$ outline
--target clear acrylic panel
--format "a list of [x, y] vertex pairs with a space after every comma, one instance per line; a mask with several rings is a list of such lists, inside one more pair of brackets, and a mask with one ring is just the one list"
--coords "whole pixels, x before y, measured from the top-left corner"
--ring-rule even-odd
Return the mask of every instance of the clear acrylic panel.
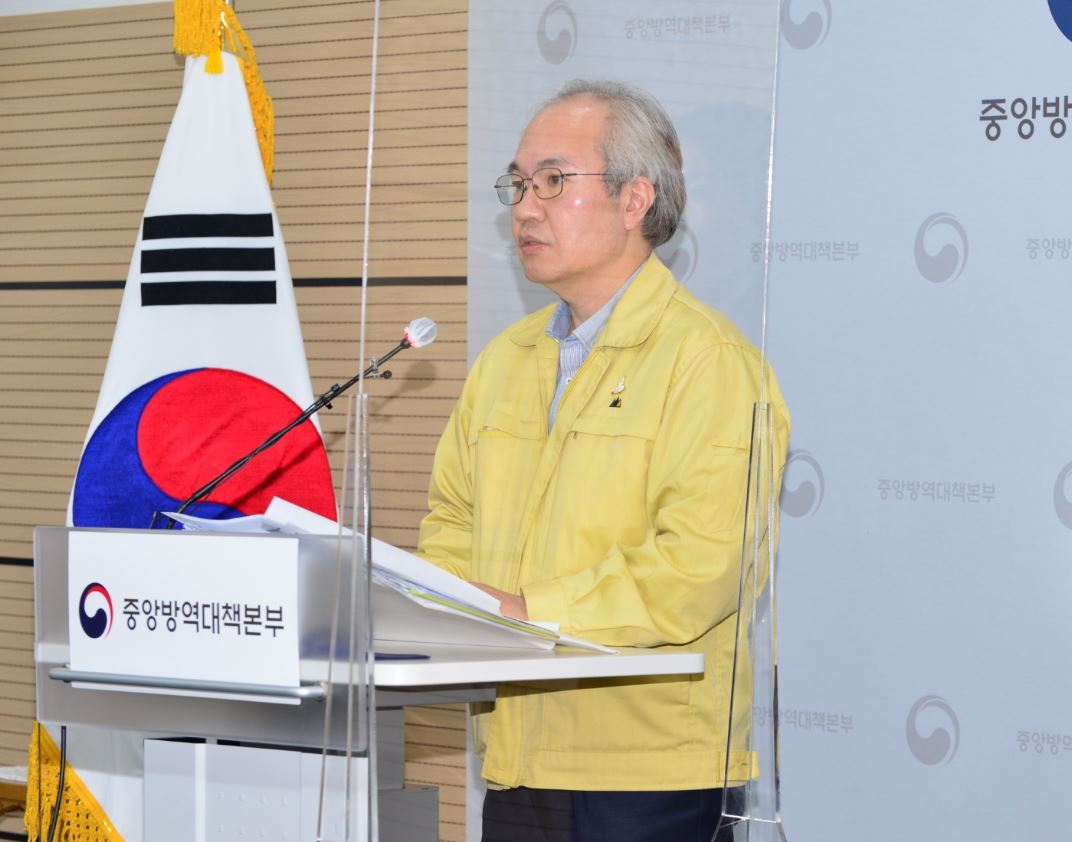
[[[733, 826], [736, 842], [783, 842], [786, 838], [781, 824], [779, 781], [776, 598], [776, 478], [774, 470], [775, 446], [771, 405], [757, 402], [754, 408], [744, 528], [742, 539], [740, 584], [729, 723], [726, 742], [725, 778], [731, 785], [724, 790], [720, 827]], [[738, 799], [732, 797], [730, 787], [737, 787]]]
[[347, 399], [347, 420], [340, 504], [340, 526], [336, 541], [336, 570], [332, 605], [324, 607], [331, 615], [331, 630], [326, 654], [328, 670], [321, 763], [317, 831], [317, 839], [326, 842], [363, 842], [378, 839], [377, 816], [374, 665], [375, 654], [370, 600], [371, 514], [371, 478], [368, 423], [368, 395], [362, 391]]
[[[744, 807], [723, 810], [723, 826], [735, 826], [737, 839], [763, 839], [761, 828], [772, 827], [779, 839], [775, 723], [753, 711], [776, 710], [772, 594], [775, 485], [785, 457], [785, 417], [780, 394], [772, 394], [766, 359], [769, 260], [790, 260], [788, 245], [771, 242], [773, 146], [780, 17], [788, 3], [772, 0], [700, 8], [693, 0], [626, 0], [612, 5], [600, 0], [564, 0], [504, 4], [491, 0], [471, 0], [469, 5], [468, 308], [468, 354], [471, 365], [494, 337], [519, 319], [557, 301], [556, 290], [528, 276], [514, 236], [520, 218], [500, 202], [492, 186], [516, 154], [520, 140], [540, 104], [573, 79], [625, 81], [637, 85], [658, 100], [672, 120], [680, 141], [688, 199], [682, 219], [671, 239], [657, 247], [655, 254], [687, 291], [728, 317], [759, 353], [749, 359], [748, 386], [738, 392], [739, 440], [746, 440], [749, 409], [759, 405], [747, 484], [733, 490], [735, 502], [747, 496], [747, 519], [740, 560], [733, 546], [716, 564], [742, 564], [741, 588], [727, 576], [725, 604], [741, 599], [738, 617], [712, 616], [712, 623], [741, 624], [732, 689], [721, 684], [712, 688], [724, 713], [726, 694], [732, 694], [732, 727], [727, 735], [721, 717], [706, 736], [713, 755], [728, 747], [724, 772], [744, 797]], [[654, 399], [627, 388], [634, 372], [611, 368], [578, 417], [561, 408], [569, 402], [568, 392], [556, 409], [555, 425], [577, 423], [572, 434], [598, 411], [620, 407], [636, 413], [639, 401]], [[584, 508], [591, 525], [599, 522], [598, 498]], [[555, 386], [553, 367], [540, 395], [549, 400]], [[503, 386], [524, 393], [537, 387], [527, 382]], [[544, 432], [534, 424], [523, 432], [536, 438]], [[586, 372], [581, 368], [572, 381], [574, 392]], [[638, 778], [636, 789], [652, 785]]]
[[553, 292], [527, 278], [512, 238], [510, 209], [500, 203], [492, 186], [514, 155], [519, 139], [540, 104], [573, 79], [605, 79], [635, 83], [658, 99], [671, 118], [681, 142], [688, 197], [682, 221], [673, 237], [657, 249], [658, 256], [689, 290], [730, 317], [755, 346], [762, 345], [765, 304], [765, 254], [770, 202], [770, 159], [780, 0], [714, 5], [687, 0], [567, 0], [503, 3], [498, 0], [472, 0], [469, 5], [468, 258], [468, 356], [472, 362], [489, 340], [515, 320], [556, 300]]
[[375, 358], [366, 370], [366, 327], [377, 87], [380, 0], [373, 0], [373, 16], [363, 212], [362, 274], [358, 310], [358, 370], [363, 371], [357, 382], [357, 392], [348, 399], [339, 512], [339, 531], [336, 541], [336, 579], [328, 658], [328, 693], [325, 705], [317, 827], [317, 842], [376, 842], [379, 838], [376, 757], [375, 653], [371, 599], [372, 501], [368, 397], [365, 391], [365, 377], [380, 376]]

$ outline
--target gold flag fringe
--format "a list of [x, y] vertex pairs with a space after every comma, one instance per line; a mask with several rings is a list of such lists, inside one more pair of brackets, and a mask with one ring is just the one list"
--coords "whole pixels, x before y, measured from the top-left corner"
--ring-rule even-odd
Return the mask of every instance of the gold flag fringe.
[[[268, 181], [272, 181], [274, 169], [274, 108], [257, 67], [255, 51], [231, 6], [222, 0], [174, 0], [174, 49], [179, 54], [195, 56], [207, 56], [206, 72], [219, 73], [223, 70], [221, 53], [226, 35], [230, 50], [239, 58], [250, 104], [263, 165]], [[244, 55], [239, 55], [239, 48]]]
[[[56, 801], [60, 762], [60, 751], [44, 727], [35, 722], [29, 746], [27, 799], [24, 817], [24, 823], [30, 842], [42, 841], [47, 834], [52, 811]], [[67, 842], [123, 842], [123, 838], [115, 828], [98, 802], [68, 762], [64, 778], [64, 795], [58, 819], [55, 838]]]

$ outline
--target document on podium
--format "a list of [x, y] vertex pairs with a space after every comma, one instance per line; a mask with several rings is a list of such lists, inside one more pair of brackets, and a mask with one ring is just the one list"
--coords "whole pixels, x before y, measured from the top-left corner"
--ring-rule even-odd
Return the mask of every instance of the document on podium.
[[[559, 644], [614, 654], [614, 649], [560, 633], [556, 623], [517, 620], [503, 615], [499, 601], [470, 583], [402, 549], [372, 538], [373, 603], [375, 638], [382, 640], [550, 649]], [[224, 520], [203, 519], [183, 514], [165, 513], [191, 531], [336, 535], [340, 531], [337, 523], [279, 498], [274, 498], [264, 514]]]

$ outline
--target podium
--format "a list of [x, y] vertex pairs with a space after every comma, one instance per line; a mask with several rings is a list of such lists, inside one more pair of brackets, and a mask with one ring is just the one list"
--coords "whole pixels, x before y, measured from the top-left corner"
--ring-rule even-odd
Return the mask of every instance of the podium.
[[[43, 722], [96, 727], [142, 734], [146, 737], [145, 813], [175, 830], [175, 839], [196, 837], [174, 825], [191, 814], [180, 806], [188, 799], [195, 813], [199, 798], [218, 804], [241, 790], [233, 805], [236, 812], [244, 804], [266, 821], [277, 823], [299, 812], [307, 818], [323, 748], [335, 761], [353, 736], [346, 731], [353, 718], [337, 716], [325, 727], [324, 706], [329, 702], [344, 710], [345, 683], [329, 683], [329, 661], [324, 647], [326, 623], [324, 612], [336, 587], [334, 539], [317, 536], [256, 536], [255, 541], [287, 541], [297, 546], [297, 684], [287, 687], [168, 675], [166, 668], [147, 675], [119, 670], [104, 672], [72, 668], [70, 549], [72, 537], [85, 533], [146, 536], [146, 531], [40, 527], [34, 531], [35, 659], [38, 720]], [[376, 642], [373, 625], [375, 665], [370, 693], [377, 714], [369, 724], [368, 777], [350, 782], [378, 792], [379, 824], [349, 833], [348, 838], [416, 841], [435, 838], [434, 797], [401, 789], [401, 710], [404, 706], [493, 700], [497, 683], [516, 681], [551, 681], [574, 678], [696, 674], [704, 670], [702, 654], [625, 649], [613, 654], [559, 647], [551, 650], [451, 644], [429, 640]], [[199, 553], [208, 537], [237, 548], [250, 544], [251, 535], [150, 534], [151, 539], [178, 542], [191, 557]], [[273, 778], [291, 780], [289, 798], [273, 793], [270, 810], [249, 788]], [[206, 762], [230, 782], [213, 791]], [[306, 821], [293, 838], [315, 839]], [[428, 819], [422, 827], [413, 823], [422, 816]], [[376, 750], [382, 755], [377, 775]], [[164, 837], [146, 833], [156, 842]]]

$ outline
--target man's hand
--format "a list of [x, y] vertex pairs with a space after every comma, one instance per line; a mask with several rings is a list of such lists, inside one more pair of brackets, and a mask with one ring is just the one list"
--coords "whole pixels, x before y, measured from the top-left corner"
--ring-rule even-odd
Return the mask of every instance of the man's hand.
[[479, 582], [471, 582], [474, 586], [487, 593], [500, 601], [502, 615], [521, 620], [528, 620], [527, 607], [523, 596], [511, 594]]

